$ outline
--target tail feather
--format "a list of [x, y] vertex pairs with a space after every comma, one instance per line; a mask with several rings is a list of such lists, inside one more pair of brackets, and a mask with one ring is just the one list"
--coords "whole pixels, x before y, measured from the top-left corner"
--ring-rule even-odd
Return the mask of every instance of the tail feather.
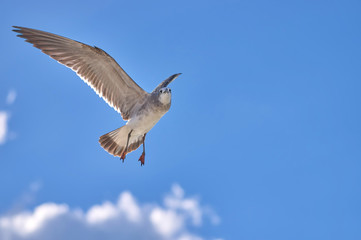
[[[131, 130], [127, 125], [126, 125], [122, 127], [103, 135], [99, 138], [99, 142], [102, 147], [109, 153], [115, 156], [122, 156], [123, 152], [124, 151], [125, 151], [128, 135]], [[135, 150], [142, 144], [142, 136], [140, 135], [131, 135], [131, 137], [129, 140], [128, 146], [126, 154]]]

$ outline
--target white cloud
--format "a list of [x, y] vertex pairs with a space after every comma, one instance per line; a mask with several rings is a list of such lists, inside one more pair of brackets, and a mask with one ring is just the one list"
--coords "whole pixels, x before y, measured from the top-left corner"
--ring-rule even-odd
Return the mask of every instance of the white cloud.
[[10, 230], [17, 233], [22, 236], [26, 236], [37, 231], [44, 226], [46, 222], [68, 212], [68, 206], [63, 204], [45, 203], [35, 208], [33, 213], [28, 212], [24, 212], [16, 215], [11, 218], [0, 218], [0, 227]]
[[90, 224], [98, 224], [115, 218], [119, 216], [124, 216], [127, 221], [136, 223], [140, 221], [141, 217], [141, 211], [138, 205], [133, 197], [130, 192], [126, 191], [119, 195], [119, 198], [117, 204], [114, 204], [108, 201], [107, 201], [100, 205], [96, 205], [92, 207], [87, 211], [86, 216], [86, 221]]
[[184, 222], [184, 220], [183, 216], [178, 215], [175, 211], [172, 210], [159, 208], [158, 207], [154, 209], [153, 209], [150, 215], [150, 221], [158, 233], [166, 237], [170, 237], [180, 230], [183, 226]]
[[166, 206], [170, 209], [174, 210], [178, 210], [182, 211], [186, 213], [185, 215], [190, 218], [192, 219], [194, 225], [201, 225], [202, 221], [202, 210], [199, 205], [199, 201], [197, 199], [193, 198], [184, 199], [184, 192], [182, 188], [178, 185], [176, 184], [172, 186], [172, 193], [169, 195], [165, 197], [164, 202]]
[[117, 215], [117, 210], [115, 206], [110, 202], [106, 201], [108, 202], [105, 202], [101, 205], [96, 205], [90, 208], [86, 215], [86, 221], [91, 224], [99, 224], [116, 217]]
[[139, 222], [141, 217], [141, 211], [131, 193], [126, 191], [121, 194], [118, 201], [118, 205], [117, 203], [119, 209], [124, 212], [129, 221], [134, 222]]
[[17, 94], [15, 90], [10, 90], [7, 96], [6, 101], [7, 104], [10, 105], [16, 100]]
[[4, 144], [6, 140], [8, 129], [8, 123], [9, 115], [8, 113], [4, 111], [0, 111], [0, 144]]
[[200, 237], [188, 234], [184, 234], [180, 236], [177, 240], [202, 240], [202, 238], [200, 238]]
[[143, 239], [190, 240], [201, 240], [206, 239], [190, 232], [190, 229], [202, 227], [202, 219], [209, 218], [212, 223], [212, 218], [217, 217], [210, 208], [201, 206], [200, 201], [196, 198], [189, 198], [185, 197], [184, 190], [178, 185], [173, 185], [172, 190], [164, 199], [164, 204], [139, 204], [129, 191], [125, 191], [120, 194], [118, 200], [114, 203], [110, 201], [105, 201], [100, 204], [93, 205], [86, 211], [70, 208], [67, 204], [45, 203], [38, 206], [32, 211], [23, 211], [15, 214], [0, 216], [0, 239], [9, 240], [77, 239], [82, 238], [92, 240], [106, 239], [110, 240], [115, 239]]

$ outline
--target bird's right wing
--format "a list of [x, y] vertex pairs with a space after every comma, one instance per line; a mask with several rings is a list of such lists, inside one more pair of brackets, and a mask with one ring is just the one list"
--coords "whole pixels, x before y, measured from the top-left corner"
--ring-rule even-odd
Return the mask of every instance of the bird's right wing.
[[60, 63], [70, 68], [74, 71], [90, 86], [94, 89], [97, 94], [101, 97], [112, 107], [121, 114], [124, 120], [128, 120], [132, 115], [135, 106], [139, 103], [144, 101], [149, 94], [136, 84], [118, 64], [113, 58], [104, 51], [99, 48], [90, 46], [58, 35], [38, 30], [22, 27], [14, 26], [14, 31], [20, 34], [18, 36], [25, 39], [34, 46]]

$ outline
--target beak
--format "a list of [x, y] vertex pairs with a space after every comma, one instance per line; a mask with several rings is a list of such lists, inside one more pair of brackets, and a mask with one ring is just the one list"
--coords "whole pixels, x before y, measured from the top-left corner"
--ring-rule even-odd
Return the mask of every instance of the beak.
[[160, 90], [161, 88], [169, 86], [167, 85], [169, 84], [180, 75], [182, 74], [180, 73], [176, 73], [178, 74], [174, 74], [169, 77], [157, 86], [153, 91], [154, 92], [156, 92]]
[[175, 78], [182, 74], [183, 73], [178, 73], [171, 76], [171, 77]]

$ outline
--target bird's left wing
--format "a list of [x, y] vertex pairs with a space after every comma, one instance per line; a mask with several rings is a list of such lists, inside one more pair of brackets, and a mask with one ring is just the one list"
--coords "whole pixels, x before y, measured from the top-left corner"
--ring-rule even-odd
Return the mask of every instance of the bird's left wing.
[[113, 58], [104, 51], [99, 48], [90, 46], [61, 36], [46, 32], [29, 28], [15, 26], [13, 31], [20, 33], [18, 36], [25, 39], [34, 46], [60, 63], [70, 68], [78, 74], [78, 76], [94, 89], [96, 93], [104, 99], [107, 103], [121, 114], [124, 120], [128, 120], [132, 115], [137, 105], [145, 100], [149, 94], [133, 81], [128, 75], [117, 63]]

